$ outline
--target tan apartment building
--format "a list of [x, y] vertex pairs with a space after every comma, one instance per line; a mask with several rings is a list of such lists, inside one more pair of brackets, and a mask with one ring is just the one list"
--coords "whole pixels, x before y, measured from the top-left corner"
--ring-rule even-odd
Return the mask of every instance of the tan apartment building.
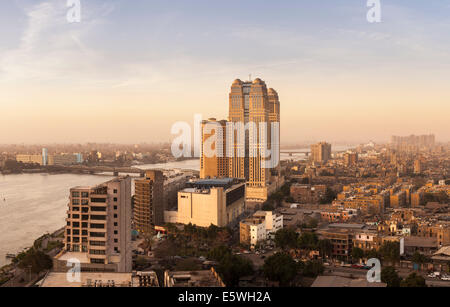
[[407, 199], [405, 191], [401, 190], [390, 196], [390, 207], [393, 208], [401, 208], [406, 206], [406, 199]]
[[425, 196], [423, 189], [419, 189], [411, 194], [411, 206], [412, 208], [416, 208], [421, 206], [425, 204], [424, 201], [424, 194]]
[[295, 202], [302, 204], [318, 204], [323, 197], [325, 196], [326, 192], [326, 185], [317, 185], [297, 184], [293, 184], [290, 189], [290, 196], [293, 198]]
[[344, 160], [345, 166], [349, 167], [354, 166], [356, 166], [358, 162], [358, 153], [346, 153], [344, 156]]
[[63, 252], [54, 257], [54, 271], [67, 271], [66, 263], [76, 261], [80, 263], [82, 271], [121, 272], [131, 272], [132, 267], [131, 246], [131, 178], [127, 176], [117, 178], [99, 185], [90, 187], [77, 187], [70, 189], [70, 194], [66, 222]]
[[135, 182], [134, 213], [134, 227], [140, 232], [145, 233], [149, 233], [153, 230], [155, 226], [160, 226], [164, 224], [164, 177], [162, 171], [146, 171], [145, 178], [136, 180]]
[[18, 154], [20, 155], [16, 155], [16, 160], [17, 162], [21, 162], [27, 164], [36, 164], [43, 165], [43, 156], [40, 154], [35, 155], [23, 154]]
[[426, 223], [422, 223], [418, 225], [417, 236], [422, 237], [431, 238], [435, 238], [439, 247], [450, 245], [450, 223], [438, 223], [434, 224]]
[[329, 160], [331, 159], [331, 144], [329, 144], [325, 142], [319, 142], [321, 143], [311, 145], [311, 160], [316, 163], [325, 163]]

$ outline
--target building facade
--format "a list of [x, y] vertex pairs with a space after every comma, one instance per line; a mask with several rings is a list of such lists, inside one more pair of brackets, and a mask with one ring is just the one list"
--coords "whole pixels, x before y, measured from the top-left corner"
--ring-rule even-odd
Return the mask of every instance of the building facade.
[[317, 144], [311, 145], [311, 158], [313, 162], [318, 163], [325, 163], [329, 160], [331, 159], [331, 144], [329, 144], [325, 142], [322, 142]]
[[227, 130], [227, 121], [223, 120], [221, 122], [211, 117], [211, 119], [203, 121], [201, 125], [202, 137], [200, 168], [200, 178], [204, 179], [209, 178], [224, 178], [229, 176], [229, 161], [226, 150], [227, 142], [226, 134]]
[[164, 219], [166, 223], [192, 224], [202, 227], [209, 227], [211, 224], [219, 227], [224, 227], [237, 221], [245, 210], [245, 184], [242, 180], [226, 178], [216, 179], [200, 180], [190, 183], [188, 188], [184, 189], [178, 193], [178, 207], [177, 211], [165, 211], [165, 215]]
[[145, 233], [149, 233], [153, 230], [155, 226], [160, 226], [164, 224], [164, 177], [162, 171], [147, 171], [144, 179], [135, 180], [134, 213], [134, 227], [140, 232]]
[[125, 272], [131, 272], [132, 267], [131, 244], [131, 178], [127, 176], [117, 178], [99, 185], [91, 187], [77, 187], [70, 189], [70, 195], [65, 230], [64, 247], [62, 252], [54, 258], [54, 271], [67, 271], [67, 262], [80, 261], [82, 271]]

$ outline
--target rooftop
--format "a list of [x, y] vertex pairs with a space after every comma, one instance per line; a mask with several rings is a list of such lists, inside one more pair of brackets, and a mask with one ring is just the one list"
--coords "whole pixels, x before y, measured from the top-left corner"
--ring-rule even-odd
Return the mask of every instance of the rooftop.
[[225, 189], [227, 189], [237, 183], [240, 183], [239, 179], [229, 178], [222, 178], [218, 179], [204, 179], [191, 182], [187, 183], [190, 188], [203, 189], [208, 189], [218, 187], [222, 187]]
[[364, 279], [353, 279], [337, 276], [318, 276], [314, 282], [311, 287], [386, 287], [386, 283], [371, 283]]

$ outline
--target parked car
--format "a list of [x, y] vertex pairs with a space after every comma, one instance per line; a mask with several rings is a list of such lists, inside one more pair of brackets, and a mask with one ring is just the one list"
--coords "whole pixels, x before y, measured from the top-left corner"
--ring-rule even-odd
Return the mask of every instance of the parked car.
[[362, 265], [358, 264], [355, 264], [351, 265], [351, 267], [357, 269], [361, 269], [362, 267]]

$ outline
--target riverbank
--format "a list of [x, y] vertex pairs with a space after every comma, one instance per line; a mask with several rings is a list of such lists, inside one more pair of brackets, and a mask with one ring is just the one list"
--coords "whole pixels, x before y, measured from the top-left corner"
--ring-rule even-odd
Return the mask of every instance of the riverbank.
[[[63, 245], [64, 233], [65, 228], [64, 226], [52, 233], [47, 233], [34, 240], [33, 244], [22, 251], [13, 258], [11, 263], [3, 266], [0, 269], [0, 286], [23, 286], [30, 282], [35, 277], [51, 267], [44, 267], [40, 268], [32, 266], [42, 265], [42, 261], [33, 261], [26, 258], [33, 257], [30, 254], [34, 255], [34, 251], [38, 251], [45, 255], [49, 266], [51, 266], [51, 258], [60, 251]], [[25, 265], [30, 261], [33, 270], [39, 271], [38, 273], [32, 274], [31, 270], [27, 272], [24, 268], [23, 270], [24, 264], [20, 263], [26, 260]]]

